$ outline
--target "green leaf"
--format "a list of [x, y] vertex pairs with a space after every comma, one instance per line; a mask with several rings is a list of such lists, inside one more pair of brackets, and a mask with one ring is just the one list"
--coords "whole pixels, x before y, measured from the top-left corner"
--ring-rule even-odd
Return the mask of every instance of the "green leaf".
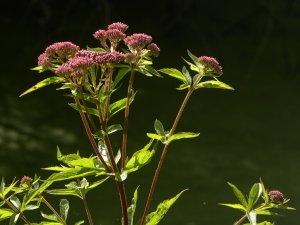
[[245, 207], [243, 205], [239, 204], [228, 204], [222, 203], [219, 205], [225, 206], [236, 209], [240, 210], [244, 212], [246, 212], [247, 211]]
[[146, 220], [146, 225], [155, 225], [159, 223], [163, 218], [170, 208], [181, 195], [182, 193], [186, 191], [187, 190], [184, 190], [182, 191], [174, 197], [170, 199], [166, 200], [159, 204], [156, 210], [157, 211], [151, 212], [151, 213], [147, 215]]
[[30, 93], [44, 87], [49, 85], [52, 84], [61, 83], [65, 81], [65, 79], [61, 77], [55, 76], [54, 77], [50, 77], [45, 79], [41, 81], [35, 85], [33, 86], [29, 89], [22, 93], [19, 97], [21, 97]]
[[165, 136], [165, 132], [164, 128], [162, 124], [159, 120], [156, 119], [154, 123], [154, 127], [157, 134], [160, 135]]
[[130, 67], [127, 67], [123, 68], [119, 69], [119, 70], [113, 83], [114, 83], [114, 86], [115, 88], [118, 84], [123, 78], [127, 73], [131, 71], [131, 68]]
[[186, 80], [189, 85], [192, 83], [192, 79], [189, 72], [184, 65], [182, 69], [182, 74], [183, 74]]
[[194, 138], [199, 136], [200, 134], [201, 133], [185, 132], [180, 132], [175, 134], [174, 134], [168, 138], [168, 142], [170, 142], [181, 139]]
[[200, 70], [197, 66], [183, 58], [184, 61], [189, 65], [191, 70], [197, 72], [198, 74]]
[[139, 187], [137, 187], [134, 193], [134, 195], [132, 199], [132, 203], [128, 208], [127, 210], [128, 214], [128, 218], [129, 222], [128, 220], [129, 223], [127, 224], [132, 225], [135, 223], [133, 223], [134, 221], [134, 216], [136, 208], [137, 201], [138, 197], [138, 191]]
[[3, 184], [5, 189], [4, 190], [2, 193], [2, 197], [5, 198], [5, 197], [15, 186], [18, 182], [19, 181], [13, 181], [9, 186], [5, 188], [5, 184], [3, 179]]
[[255, 211], [257, 215], [265, 215], [274, 216], [278, 216], [279, 214], [274, 212], [268, 211], [270, 210], [256, 209]]
[[[86, 113], [87, 112], [85, 107], [81, 105], [78, 105], [74, 103], [68, 103], [68, 105], [72, 107], [74, 109], [80, 112]], [[99, 114], [97, 109], [93, 108], [87, 108], [89, 114], [99, 117]]]
[[62, 225], [62, 223], [58, 222], [51, 222], [47, 221], [43, 221], [40, 223], [30, 223], [33, 225]]
[[187, 52], [189, 56], [197, 67], [200, 68], [201, 68], [201, 65], [199, 61], [198, 57], [197, 57], [194, 55], [188, 50], [187, 51]]
[[[109, 118], [110, 118], [117, 113], [122, 110], [125, 109], [126, 105], [127, 98], [123, 98], [123, 99], [117, 101], [111, 104], [110, 103], [109, 110]], [[135, 95], [135, 93], [131, 96], [129, 104], [131, 104], [133, 102]]]
[[295, 208], [287, 206], [288, 205], [278, 204], [273, 204], [273, 203], [268, 206], [271, 208], [283, 209], [288, 210], [297, 210]]
[[39, 205], [34, 205], [30, 204], [32, 205], [27, 205], [25, 208], [25, 210], [34, 210], [39, 208]]
[[59, 222], [58, 218], [57, 217], [55, 214], [46, 214], [42, 212], [41, 211], [41, 216], [46, 219], [52, 221]]
[[67, 199], [61, 199], [60, 204], [60, 215], [65, 222], [67, 219], [69, 208], [69, 203]]
[[164, 145], [167, 141], [165, 134], [164, 136], [152, 133], [147, 133], [147, 136], [152, 139], [158, 140], [162, 142]]
[[46, 192], [49, 194], [55, 195], [70, 196], [75, 196], [81, 198], [82, 198], [82, 194], [81, 196], [80, 191], [68, 188], [64, 189], [59, 189], [47, 190]]
[[77, 178], [90, 176], [104, 174], [105, 172], [100, 171], [96, 169], [88, 168], [79, 167], [75, 168], [69, 168], [66, 171], [52, 174], [48, 179], [50, 182], [59, 181], [73, 179]]
[[182, 84], [177, 88], [175, 89], [179, 90], [183, 90], [188, 88], [191, 86], [188, 84]]
[[232, 189], [236, 197], [242, 205], [246, 208], [247, 208], [247, 203], [246, 199], [242, 193], [235, 185], [230, 183], [229, 181], [228, 184]]
[[248, 205], [247, 210], [250, 211], [251, 211], [252, 208], [258, 200], [262, 192], [262, 189], [260, 183], [255, 183], [252, 187], [249, 193], [248, 201]]
[[10, 220], [9, 225], [15, 225], [19, 218], [20, 214], [21, 213], [14, 213], [10, 218]]
[[183, 83], [188, 84], [188, 82], [185, 76], [178, 70], [174, 68], [162, 68], [164, 69], [160, 69], [159, 72], [161, 72], [177, 79], [183, 82]]
[[155, 149], [149, 150], [151, 146], [153, 141], [150, 141], [145, 147], [140, 150], [135, 152], [131, 158], [127, 162], [124, 170], [128, 173], [130, 173], [136, 171], [140, 169], [149, 163], [155, 152]]
[[91, 190], [97, 187], [106, 181], [109, 177], [107, 177], [98, 181], [94, 182], [86, 188], [86, 193]]
[[162, 77], [158, 71], [151, 66], [149, 65], [145, 65], [144, 68], [146, 70], [151, 74], [153, 75], [161, 78]]
[[220, 81], [214, 80], [210, 80], [208, 81], [201, 82], [196, 85], [195, 84], [195, 89], [204, 88], [214, 88], [230, 90], [234, 90], [235, 89], [230, 86]]
[[73, 225], [80, 225], [84, 223], [84, 220], [82, 220], [77, 222]]
[[20, 209], [21, 203], [18, 197], [14, 196], [11, 196], [10, 198], [10, 202], [18, 209]]
[[4, 220], [11, 217], [14, 213], [14, 211], [10, 209], [6, 208], [0, 208], [0, 221]]
[[267, 190], [265, 188], [263, 183], [261, 179], [260, 178], [260, 183], [262, 190], [262, 198], [264, 199], [265, 203], [269, 202], [269, 196]]
[[114, 132], [121, 131], [123, 129], [121, 125], [119, 124], [112, 124], [114, 125], [109, 125], [111, 126], [107, 127], [106, 133], [109, 134], [116, 133]]

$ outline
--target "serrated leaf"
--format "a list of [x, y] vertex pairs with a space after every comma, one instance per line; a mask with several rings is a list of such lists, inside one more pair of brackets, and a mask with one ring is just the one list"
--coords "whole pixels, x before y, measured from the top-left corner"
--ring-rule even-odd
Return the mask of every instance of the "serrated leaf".
[[152, 144], [152, 141], [150, 141], [145, 147], [140, 150], [135, 152], [131, 158], [130, 158], [126, 164], [124, 171], [125, 171], [128, 173], [130, 173], [136, 171], [140, 169], [149, 163], [155, 152], [155, 149], [149, 150]]
[[230, 86], [220, 81], [214, 80], [210, 80], [208, 81], [201, 82], [197, 84], [196, 84], [194, 88], [196, 89], [203, 88], [215, 88], [220, 89], [233, 90], [235, 89]]
[[67, 219], [69, 208], [69, 203], [67, 199], [61, 199], [60, 202], [60, 215], [65, 222]]
[[243, 205], [239, 204], [230, 204], [222, 203], [219, 205], [225, 206], [236, 209], [241, 210], [241, 211], [246, 212], [247, 211], [245, 207]]
[[172, 142], [173, 141], [182, 139], [193, 138], [197, 137], [201, 134], [200, 133], [186, 132], [181, 132], [174, 134], [168, 138], [168, 142]]
[[178, 70], [174, 68], [162, 68], [164, 69], [160, 69], [159, 72], [161, 72], [177, 79], [183, 82], [184, 83], [188, 84], [188, 81], [187, 81], [185, 76]]
[[262, 192], [262, 189], [260, 183], [255, 183], [252, 187], [249, 193], [248, 201], [248, 205], [247, 210], [250, 211], [255, 204], [259, 198]]
[[146, 220], [146, 225], [155, 225], [159, 223], [163, 218], [170, 208], [176, 201], [181, 195], [182, 193], [186, 191], [187, 190], [184, 190], [182, 191], [174, 197], [170, 199], [166, 200], [159, 204], [156, 210], [157, 211], [151, 212], [151, 213], [147, 215]]
[[0, 208], [0, 221], [4, 220], [11, 217], [14, 213], [14, 211], [10, 209], [6, 208]]
[[246, 208], [247, 208], [247, 203], [246, 199], [242, 193], [235, 185], [230, 183], [231, 182], [227, 182], [228, 184], [232, 189], [236, 197], [241, 204]]
[[132, 199], [132, 203], [128, 208], [127, 210], [128, 214], [128, 224], [133, 225], [134, 223], [133, 224], [134, 220], [134, 216], [136, 208], [138, 196], [138, 192], [139, 186], [138, 186], [135, 191], [134, 194], [133, 198]]
[[39, 82], [35, 85], [33, 86], [29, 89], [22, 93], [19, 97], [21, 97], [30, 93], [37, 90], [42, 88], [51, 84], [61, 83], [65, 81], [65, 79], [61, 77], [55, 76], [54, 77], [50, 77], [43, 80]]

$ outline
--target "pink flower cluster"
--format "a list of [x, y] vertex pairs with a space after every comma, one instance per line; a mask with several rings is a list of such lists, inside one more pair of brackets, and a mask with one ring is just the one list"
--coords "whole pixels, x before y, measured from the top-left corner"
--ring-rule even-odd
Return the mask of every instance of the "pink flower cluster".
[[129, 48], [134, 49], [140, 50], [144, 48], [146, 48], [144, 47], [152, 42], [152, 37], [148, 35], [141, 33], [136, 33], [126, 37], [124, 40], [125, 43]]
[[276, 203], [284, 203], [285, 197], [284, 199], [284, 195], [281, 192], [277, 190], [272, 190], [274, 191], [270, 191], [268, 194], [270, 198], [271, 202]]
[[27, 176], [23, 176], [23, 177], [20, 182], [20, 187], [23, 187], [24, 183], [25, 184], [29, 185], [33, 180], [31, 177]]
[[96, 65], [105, 65], [109, 63], [117, 63], [121, 62], [124, 58], [124, 54], [115, 51], [111, 52], [99, 52], [87, 50], [81, 50], [76, 53], [74, 58], [71, 59], [67, 62], [63, 64], [54, 71], [60, 76], [64, 76], [62, 77], [69, 76], [83, 76], [83, 74], [93, 66]]
[[54, 61], [66, 62], [67, 61], [71, 58], [80, 50], [79, 46], [76, 45], [70, 42], [57, 42], [47, 47], [44, 53], [41, 54], [38, 58], [38, 65], [39, 65], [45, 68], [49, 68]]
[[198, 59], [200, 63], [203, 66], [206, 73], [214, 73], [220, 75], [224, 74], [223, 73], [222, 67], [220, 66], [218, 61], [215, 58], [206, 56], [202, 56]]

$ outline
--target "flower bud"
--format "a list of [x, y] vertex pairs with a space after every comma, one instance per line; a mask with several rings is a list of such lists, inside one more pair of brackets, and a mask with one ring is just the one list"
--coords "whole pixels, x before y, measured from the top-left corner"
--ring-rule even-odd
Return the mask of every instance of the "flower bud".
[[27, 176], [23, 176], [23, 177], [20, 182], [20, 187], [26, 187], [27, 186], [28, 187], [31, 183], [33, 180], [31, 177]]
[[276, 203], [282, 203], [280, 204], [284, 203], [284, 199], [285, 200], [283, 195], [280, 191], [276, 190], [271, 190], [273, 191], [270, 191], [268, 195], [269, 195], [271, 202]]
[[219, 64], [219, 63], [215, 58], [206, 56], [201, 56], [200, 58], [199, 56], [199, 61], [202, 66], [203, 66], [204, 72], [208, 74], [211, 73], [221, 76], [220, 75], [224, 74], [223, 73], [222, 68]]

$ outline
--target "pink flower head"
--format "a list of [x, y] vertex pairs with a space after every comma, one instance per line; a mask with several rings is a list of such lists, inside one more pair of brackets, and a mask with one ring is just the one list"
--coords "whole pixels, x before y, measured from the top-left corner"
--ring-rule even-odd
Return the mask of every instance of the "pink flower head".
[[124, 39], [126, 36], [123, 32], [117, 29], [111, 29], [106, 31], [106, 35], [110, 42], [114, 44], [115, 44]]
[[20, 187], [25, 187], [26, 185], [29, 186], [33, 180], [31, 177], [27, 176], [23, 176], [23, 177], [20, 182]]
[[79, 51], [80, 50], [79, 46], [76, 45], [70, 42], [57, 42], [47, 47], [45, 51], [46, 56], [52, 59], [54, 59], [58, 58], [64, 62], [73, 57], [74, 57], [75, 53]]
[[67, 77], [71, 76], [74, 71], [73, 69], [68, 62], [66, 63], [65, 63], [58, 67], [55, 71], [55, 73], [59, 76], [63, 77]]
[[99, 52], [88, 50], [84, 50], [84, 49], [79, 51], [75, 54], [75, 58], [78, 57], [85, 57], [89, 58], [93, 60], [95, 57]]
[[94, 38], [101, 41], [101, 40], [105, 40], [107, 36], [106, 35], [106, 30], [101, 30], [101, 29], [97, 31], [93, 34]]
[[152, 42], [152, 37], [148, 35], [141, 33], [135, 33], [135, 34], [128, 36], [124, 39], [125, 44], [130, 48], [136, 50], [140, 50], [144, 48], [147, 45]]
[[97, 54], [97, 56], [95, 58], [95, 62], [97, 62], [99, 64], [114, 63], [118, 63], [124, 60], [124, 54], [116, 51], [112, 51], [114, 52], [105, 52]]
[[128, 29], [128, 25], [124, 24], [126, 23], [118, 22], [114, 22], [116, 23], [113, 23], [109, 25], [108, 26], [108, 30], [115, 29], [120, 30], [118, 31], [124, 32]]
[[38, 65], [43, 67], [44, 68], [49, 68], [51, 65], [51, 59], [45, 54], [47, 53], [45, 53], [41, 54], [38, 58]]
[[212, 57], [204, 56], [199, 57], [199, 59], [200, 64], [204, 67], [205, 74], [206, 73], [214, 73], [220, 75], [224, 74], [223, 73], [222, 67], [221, 67], [216, 59]]
[[282, 203], [280, 204], [284, 203], [284, 196], [281, 192], [277, 190], [272, 190], [274, 191], [270, 191], [268, 195], [269, 195], [271, 202], [276, 203]]
[[160, 48], [154, 43], [152, 43], [148, 45], [147, 48], [150, 52], [150, 54], [156, 57], [158, 57], [160, 52]]

